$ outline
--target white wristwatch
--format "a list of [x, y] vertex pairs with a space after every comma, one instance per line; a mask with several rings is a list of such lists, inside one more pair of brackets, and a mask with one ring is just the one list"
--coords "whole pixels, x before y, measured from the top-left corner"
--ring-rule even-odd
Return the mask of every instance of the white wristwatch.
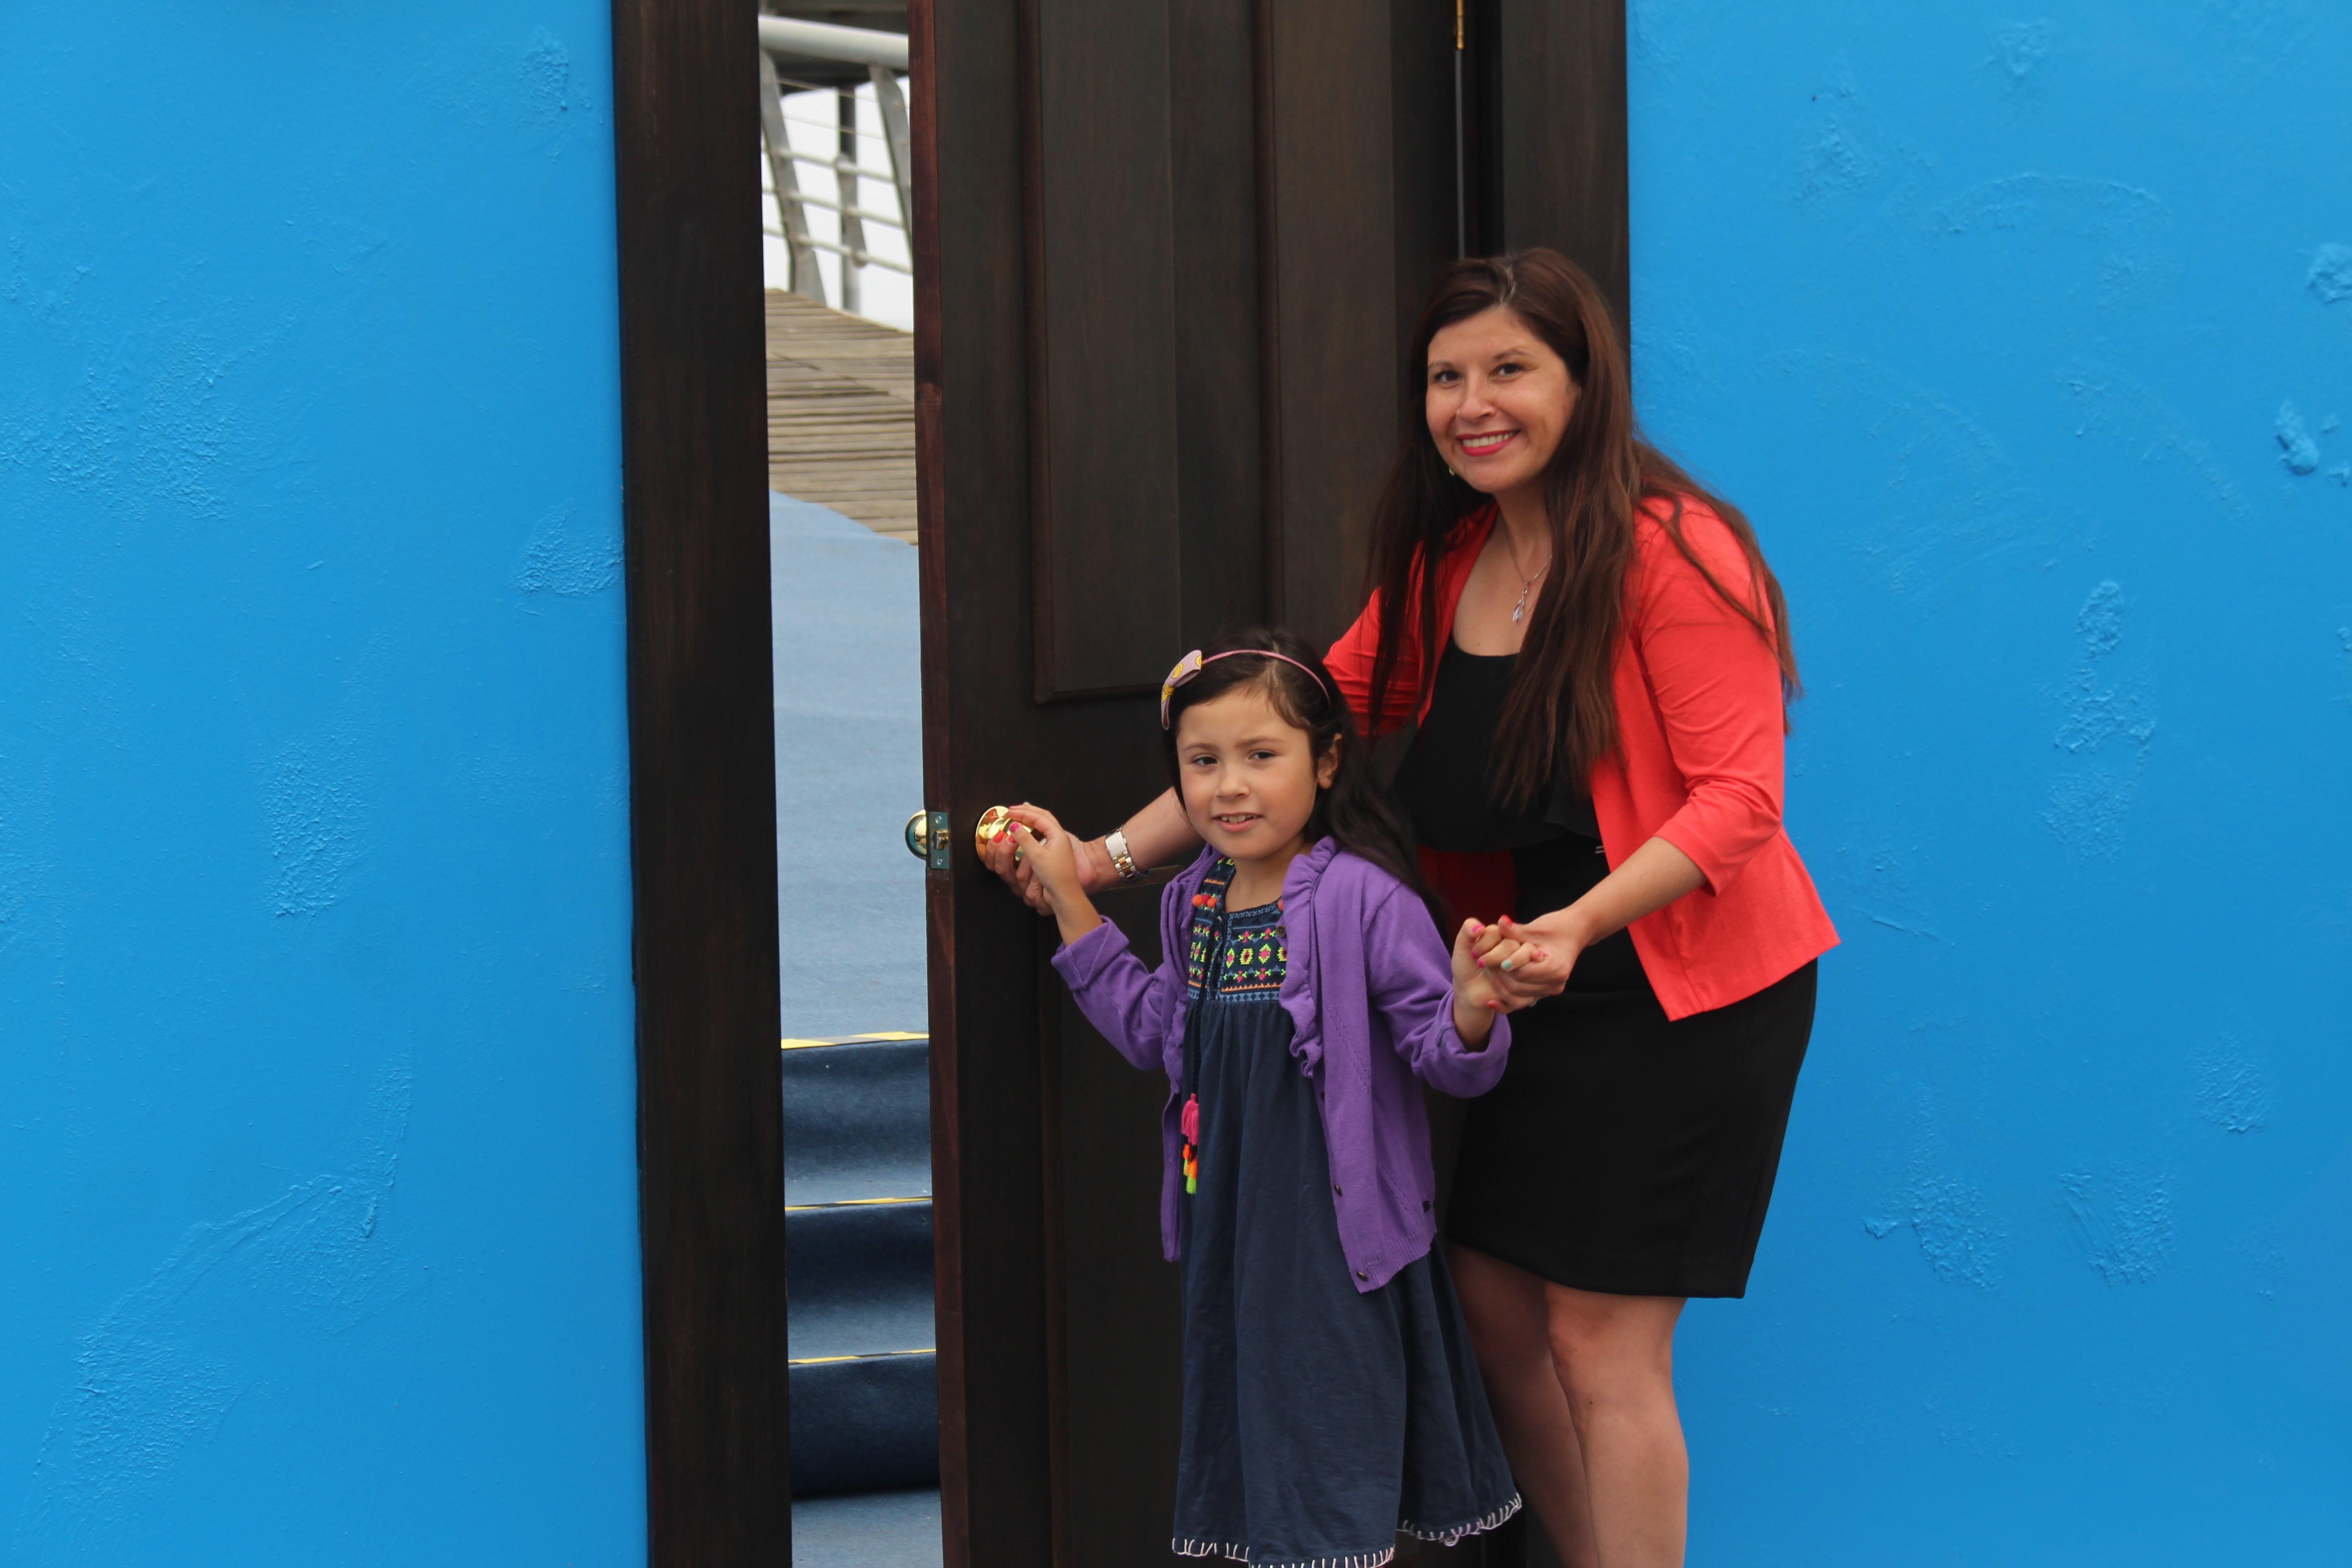
[[1122, 826], [1112, 830], [1105, 836], [1104, 844], [1119, 879], [1124, 884], [1139, 880], [1144, 874], [1131, 855]]

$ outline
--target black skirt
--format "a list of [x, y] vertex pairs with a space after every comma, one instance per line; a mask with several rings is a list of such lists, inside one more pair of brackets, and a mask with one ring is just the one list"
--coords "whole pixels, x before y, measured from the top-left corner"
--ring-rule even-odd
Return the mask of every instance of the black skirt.
[[1509, 1063], [1496, 1089], [1467, 1105], [1446, 1227], [1449, 1239], [1570, 1288], [1615, 1294], [1684, 1297], [1742, 1297], [1763, 1226], [1814, 1008], [1817, 966], [1812, 962], [1760, 992], [1724, 1007], [1670, 1023], [1651, 989], [1572, 989], [1514, 1016]]

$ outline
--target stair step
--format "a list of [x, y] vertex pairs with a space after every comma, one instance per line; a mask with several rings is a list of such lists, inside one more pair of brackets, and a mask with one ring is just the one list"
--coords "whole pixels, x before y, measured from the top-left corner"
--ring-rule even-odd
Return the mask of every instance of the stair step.
[[790, 1368], [793, 1491], [796, 1498], [936, 1484], [940, 1471], [936, 1353], [924, 1352], [793, 1363]]
[[932, 1203], [921, 1199], [898, 1203], [869, 1203], [787, 1210], [789, 1354], [795, 1360], [935, 1349]]
[[801, 1205], [930, 1195], [928, 1039], [868, 1037], [835, 1042], [788, 1042], [782, 1054], [787, 1204]]

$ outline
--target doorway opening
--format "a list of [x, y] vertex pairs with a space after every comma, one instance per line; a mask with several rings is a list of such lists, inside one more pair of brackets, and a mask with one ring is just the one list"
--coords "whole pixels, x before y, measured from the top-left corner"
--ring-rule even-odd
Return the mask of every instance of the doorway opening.
[[923, 866], [900, 848], [901, 825], [922, 794], [908, 57], [904, 5], [858, 11], [768, 1], [760, 22], [761, 185], [774, 699], [777, 875], [794, 1568], [939, 1568], [941, 1548]]

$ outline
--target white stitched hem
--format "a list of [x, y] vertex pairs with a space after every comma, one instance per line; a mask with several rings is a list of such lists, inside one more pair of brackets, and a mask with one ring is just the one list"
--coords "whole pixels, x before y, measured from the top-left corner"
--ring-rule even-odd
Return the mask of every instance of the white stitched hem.
[[[1223, 1557], [1257, 1568], [1383, 1568], [1394, 1559], [1393, 1546], [1374, 1552], [1282, 1561], [1253, 1558], [1247, 1545], [1179, 1538], [1171, 1540], [1171, 1550], [1176, 1555], [1193, 1558]], [[1523, 1500], [1516, 1493], [1497, 1509], [1464, 1524], [1433, 1528], [1401, 1520], [1399, 1531], [1414, 1538], [1449, 1547], [1468, 1537], [1496, 1529], [1521, 1510]]]
[[1523, 1500], [1516, 1494], [1496, 1510], [1465, 1524], [1434, 1529], [1402, 1521], [1399, 1529], [1417, 1539], [1449, 1547], [1465, 1538], [1498, 1528], [1520, 1511]]
[[1383, 1568], [1393, 1561], [1394, 1550], [1392, 1546], [1376, 1552], [1280, 1561], [1251, 1558], [1248, 1547], [1234, 1543], [1210, 1542], [1180, 1538], [1171, 1542], [1175, 1554], [1189, 1557], [1206, 1557], [1221, 1555], [1236, 1562], [1252, 1564], [1252, 1568]]

